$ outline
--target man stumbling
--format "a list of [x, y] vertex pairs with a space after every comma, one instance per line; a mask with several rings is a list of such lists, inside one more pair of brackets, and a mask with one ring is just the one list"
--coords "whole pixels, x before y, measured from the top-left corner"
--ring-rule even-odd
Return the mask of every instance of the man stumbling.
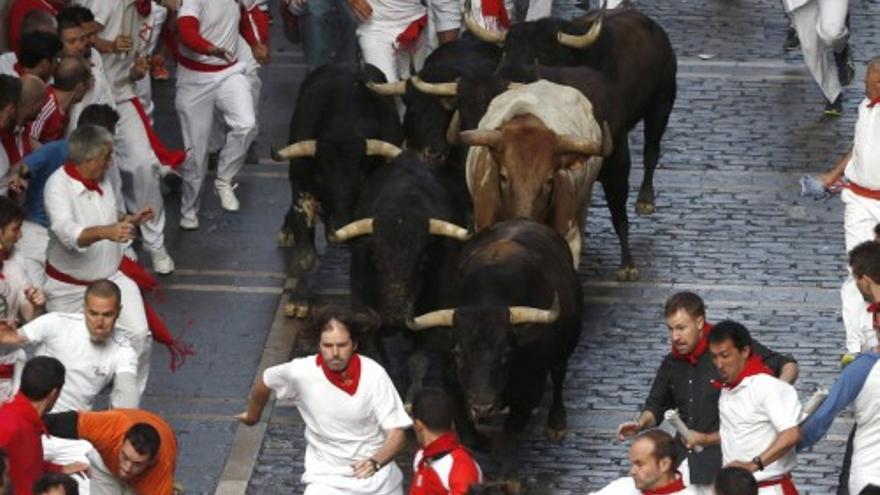
[[640, 433], [631, 444], [628, 455], [631, 464], [630, 471], [630, 476], [618, 479], [607, 486], [591, 495], [633, 495], [656, 494], [696, 494], [700, 492], [688, 487], [680, 472], [675, 469], [679, 463], [677, 457], [676, 440], [669, 434], [663, 431], [654, 429]]
[[346, 309], [326, 308], [314, 316], [308, 330], [318, 348], [318, 353], [267, 369], [257, 380], [252, 390], [247, 411], [236, 417], [246, 425], [257, 424], [272, 391], [280, 398], [293, 399], [306, 424], [305, 471], [301, 481], [307, 485], [304, 495], [402, 495], [402, 473], [392, 459], [405, 447], [405, 429], [413, 425], [399, 396], [386, 372], [378, 363], [357, 353], [359, 337], [378, 325], [377, 317], [365, 317]]

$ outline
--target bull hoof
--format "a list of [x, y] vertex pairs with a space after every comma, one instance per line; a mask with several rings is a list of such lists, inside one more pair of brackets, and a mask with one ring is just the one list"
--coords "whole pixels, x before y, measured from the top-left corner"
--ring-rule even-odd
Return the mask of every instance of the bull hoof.
[[556, 442], [560, 442], [564, 440], [567, 434], [568, 430], [564, 428], [562, 429], [555, 429], [549, 426], [545, 428], [545, 433], [547, 437], [550, 441]]
[[639, 270], [635, 267], [629, 266], [631, 267], [623, 267], [619, 269], [616, 274], [616, 277], [619, 282], [636, 281], [639, 277]]
[[294, 234], [283, 230], [279, 232], [278, 239], [278, 243], [279, 247], [293, 247], [295, 243], [294, 240]]
[[308, 315], [309, 309], [308, 304], [300, 304], [289, 302], [285, 304], [283, 310], [286, 317], [290, 318], [303, 319]]
[[656, 212], [656, 207], [653, 202], [641, 201], [637, 201], [635, 208], [637, 215], [650, 215]]

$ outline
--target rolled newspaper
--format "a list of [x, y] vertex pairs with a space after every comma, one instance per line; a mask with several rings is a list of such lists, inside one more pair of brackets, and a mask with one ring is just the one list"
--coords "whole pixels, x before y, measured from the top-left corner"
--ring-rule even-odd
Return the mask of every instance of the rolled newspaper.
[[817, 389], [804, 405], [798, 422], [802, 422], [808, 418], [823, 402], [829, 394], [829, 389], [825, 386], [817, 388]]
[[[692, 431], [684, 424], [679, 415], [677, 409], [672, 409], [665, 412], [665, 418], [687, 442], [693, 445], [694, 441], [694, 436]], [[694, 445], [692, 449], [697, 453], [702, 452], [703, 448], [701, 445]]]

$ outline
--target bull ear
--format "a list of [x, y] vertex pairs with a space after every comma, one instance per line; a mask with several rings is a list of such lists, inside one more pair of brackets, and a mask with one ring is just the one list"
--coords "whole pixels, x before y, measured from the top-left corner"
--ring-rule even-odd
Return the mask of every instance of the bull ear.
[[501, 204], [499, 167], [487, 148], [472, 148], [469, 153], [475, 153], [473, 165], [470, 164], [470, 155], [468, 161], [468, 168], [466, 172], [468, 188], [473, 199], [474, 219], [474, 230], [478, 231], [495, 223]]

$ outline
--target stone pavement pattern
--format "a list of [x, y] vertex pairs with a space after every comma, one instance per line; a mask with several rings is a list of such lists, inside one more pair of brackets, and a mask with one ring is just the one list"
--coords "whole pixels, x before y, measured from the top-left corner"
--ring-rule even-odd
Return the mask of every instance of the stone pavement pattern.
[[[693, 289], [705, 296], [712, 322], [728, 317], [743, 321], [765, 344], [797, 356], [803, 369], [797, 387], [803, 399], [835, 378], [843, 340], [837, 290], [845, 270], [840, 201], [816, 202], [798, 197], [797, 176], [829, 167], [850, 146], [862, 71], [846, 95], [844, 118], [821, 120], [822, 96], [803, 68], [798, 54], [782, 54], [786, 23], [778, 0], [640, 0], [637, 5], [667, 29], [680, 58], [679, 91], [657, 175], [657, 213], [649, 217], [631, 217], [631, 244], [642, 278], [624, 285], [613, 281], [620, 254], [600, 189], [594, 197], [580, 271], [587, 301], [582, 342], [572, 358], [566, 389], [571, 433], [561, 445], [546, 441], [542, 432], [546, 409], [539, 410], [521, 455], [528, 480], [559, 494], [580, 494], [599, 487], [626, 471], [625, 446], [614, 439], [616, 424], [632, 417], [643, 402], [655, 370], [668, 346], [660, 318], [663, 300], [674, 290]], [[283, 257], [274, 240], [289, 200], [285, 166], [264, 162], [246, 167], [238, 190], [244, 208], [236, 215], [224, 214], [208, 190], [202, 230], [185, 234], [176, 229], [176, 204], [169, 207], [169, 247], [180, 269], [166, 281], [165, 303], [159, 307], [175, 329], [188, 328], [184, 339], [195, 343], [199, 354], [175, 374], [168, 373], [166, 353], [158, 345], [144, 406], [169, 416], [182, 448], [178, 473], [190, 493], [214, 493], [237, 426], [228, 418], [242, 408], [284, 286]], [[271, 416], [248, 494], [299, 493], [304, 444], [301, 419], [289, 404], [278, 403]], [[283, 39], [275, 25], [273, 65], [264, 71], [260, 146], [261, 156], [268, 156], [268, 144], [283, 144], [296, 89], [305, 72], [301, 52]], [[845, 417], [837, 422], [830, 437], [801, 457], [796, 477], [804, 494], [832, 493], [851, 419]], [[854, 49], [859, 63], [880, 52], [880, 13], [870, 0], [851, 0]], [[348, 261], [346, 250], [333, 247], [323, 256], [315, 287], [324, 300], [346, 300]], [[171, 86], [156, 85], [159, 128], [165, 136], [179, 141]], [[633, 201], [640, 176], [642, 138], [637, 131], [632, 136], [635, 169], [631, 178]], [[556, 5], [559, 16], [579, 14], [566, 0]], [[399, 463], [406, 473], [408, 458]]]

